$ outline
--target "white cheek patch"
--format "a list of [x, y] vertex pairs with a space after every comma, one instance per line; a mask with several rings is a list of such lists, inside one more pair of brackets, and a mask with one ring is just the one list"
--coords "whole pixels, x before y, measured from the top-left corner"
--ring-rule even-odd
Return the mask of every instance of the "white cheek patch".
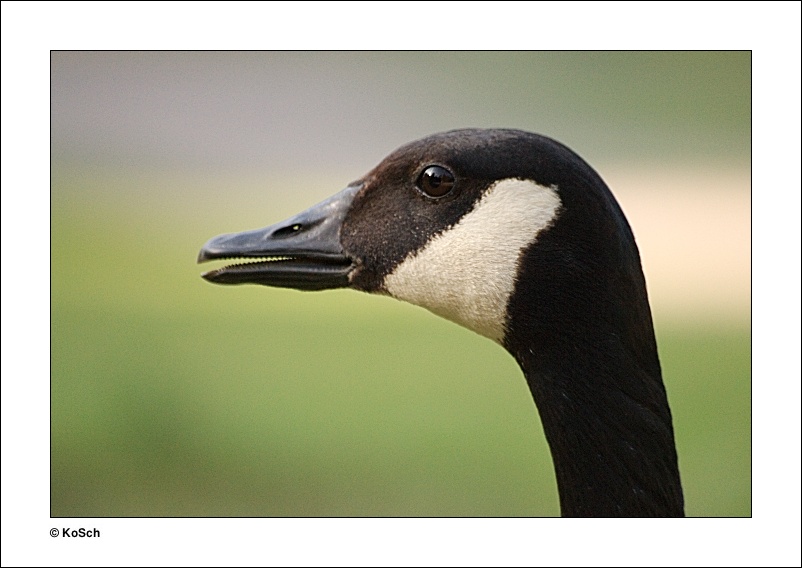
[[507, 303], [513, 291], [521, 252], [536, 240], [539, 233], [554, 221], [561, 203], [555, 189], [538, 185], [531, 181], [511, 178], [498, 181], [486, 191], [474, 208], [452, 227], [435, 237], [420, 250], [404, 259], [385, 279], [384, 287], [391, 296], [428, 309], [434, 313], [501, 343], [505, 333]]

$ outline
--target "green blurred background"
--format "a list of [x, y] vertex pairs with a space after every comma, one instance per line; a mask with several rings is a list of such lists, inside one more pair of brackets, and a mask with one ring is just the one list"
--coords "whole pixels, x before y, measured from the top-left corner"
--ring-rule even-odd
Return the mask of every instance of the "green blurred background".
[[750, 144], [751, 54], [740, 52], [601, 53], [374, 53], [54, 52], [51, 57], [52, 119], [51, 260], [51, 515], [56, 516], [463, 516], [543, 516], [560, 514], [550, 454], [523, 376], [510, 356], [491, 342], [414, 306], [350, 291], [308, 293], [251, 286], [221, 288], [201, 281], [195, 259], [201, 244], [214, 235], [264, 226], [282, 219], [346, 186], [401, 144], [437, 131], [469, 126], [521, 128], [547, 134], [571, 146], [602, 174], [620, 199], [639, 240], [653, 306], [664, 376], [673, 412], [688, 515], [751, 516]]

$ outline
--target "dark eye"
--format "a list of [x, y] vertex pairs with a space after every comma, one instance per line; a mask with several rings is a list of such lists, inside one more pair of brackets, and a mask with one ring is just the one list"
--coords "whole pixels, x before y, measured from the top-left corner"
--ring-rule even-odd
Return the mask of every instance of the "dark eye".
[[420, 176], [417, 183], [417, 187], [426, 195], [433, 198], [443, 197], [451, 191], [455, 182], [455, 177], [450, 171], [440, 166], [433, 165], [426, 168]]

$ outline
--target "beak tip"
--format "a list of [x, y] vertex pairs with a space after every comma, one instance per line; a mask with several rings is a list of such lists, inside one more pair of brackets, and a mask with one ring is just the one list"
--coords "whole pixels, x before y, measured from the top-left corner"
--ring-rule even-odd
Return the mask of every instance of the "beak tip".
[[219, 239], [219, 237], [214, 237], [216, 238], [211, 239], [203, 245], [198, 254], [196, 261], [198, 264], [213, 260], [219, 256], [220, 252], [220, 247], [215, 246], [215, 241]]

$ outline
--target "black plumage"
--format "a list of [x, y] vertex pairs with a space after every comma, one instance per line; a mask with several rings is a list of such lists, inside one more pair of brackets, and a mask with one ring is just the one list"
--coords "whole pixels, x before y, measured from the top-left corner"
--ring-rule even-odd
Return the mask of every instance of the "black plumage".
[[[395, 271], [482, 206], [484, 196], [501, 180], [525, 180], [539, 191], [554, 192], [560, 202], [548, 224], [533, 231], [510, 270], [515, 282], [501, 317], [503, 333], [498, 340], [521, 366], [538, 409], [553, 456], [563, 516], [683, 516], [683, 502], [671, 416], [663, 383], [648, 299], [638, 250], [627, 220], [609, 189], [595, 171], [571, 150], [549, 138], [521, 131], [467, 129], [434, 135], [397, 149], [368, 174], [331, 199], [288, 220], [262, 230], [218, 237], [208, 242], [198, 258], [202, 261], [218, 258], [249, 258], [257, 261], [240, 267], [226, 267], [203, 275], [216, 283], [251, 283], [307, 289], [350, 287], [368, 292], [389, 293], [388, 279]], [[434, 197], [420, 188], [422, 176], [432, 166], [453, 176], [453, 185]]]

